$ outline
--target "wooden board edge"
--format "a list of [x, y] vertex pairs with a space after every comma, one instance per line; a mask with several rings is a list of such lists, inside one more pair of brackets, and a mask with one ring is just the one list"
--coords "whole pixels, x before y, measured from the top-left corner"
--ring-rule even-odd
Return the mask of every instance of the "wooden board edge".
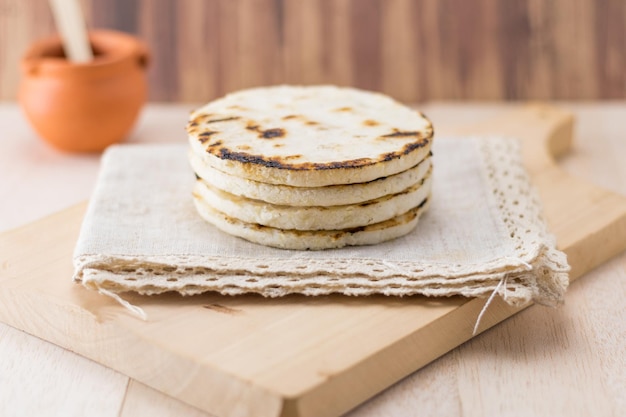
[[[487, 300], [480, 298], [469, 299], [451, 312], [434, 321], [368, 357], [341, 373], [336, 375], [296, 398], [285, 398], [285, 407], [280, 417], [309, 417], [342, 415], [360, 404], [367, 399], [381, 392], [416, 371], [471, 339], [532, 305], [528, 304], [520, 307], [511, 306], [501, 299], [494, 299], [483, 316], [479, 330], [476, 335], [472, 334], [476, 321]], [[461, 331], [451, 325], [459, 322], [464, 323]], [[436, 351], [428, 346], [434, 342], [440, 348]], [[397, 358], [402, 358], [405, 362], [400, 366]], [[422, 357], [416, 354], [421, 350]], [[375, 374], [377, 378], [370, 377]]]

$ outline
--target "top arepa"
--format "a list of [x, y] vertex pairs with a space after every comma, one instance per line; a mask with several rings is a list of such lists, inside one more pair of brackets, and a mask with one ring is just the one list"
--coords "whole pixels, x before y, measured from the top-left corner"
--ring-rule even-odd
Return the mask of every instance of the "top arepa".
[[206, 164], [229, 174], [265, 183], [309, 187], [343, 184], [363, 183], [404, 171], [414, 166], [428, 156], [432, 142], [433, 129], [430, 121], [423, 115], [384, 95], [355, 89], [330, 86], [278, 86], [251, 89], [233, 93], [210, 103], [192, 113], [187, 128], [192, 151]]

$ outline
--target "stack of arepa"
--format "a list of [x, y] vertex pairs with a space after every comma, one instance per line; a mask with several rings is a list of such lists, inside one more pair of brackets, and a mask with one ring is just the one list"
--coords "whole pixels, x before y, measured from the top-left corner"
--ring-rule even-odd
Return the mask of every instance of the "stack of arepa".
[[380, 243], [409, 233], [416, 227], [419, 217], [428, 208], [432, 181], [431, 149], [433, 132], [432, 123], [421, 114], [381, 94], [330, 86], [280, 86], [252, 89], [230, 94], [193, 112], [187, 127], [191, 146], [190, 161], [197, 178], [193, 194], [195, 206], [202, 217], [223, 231], [256, 243], [285, 249], [314, 250]]

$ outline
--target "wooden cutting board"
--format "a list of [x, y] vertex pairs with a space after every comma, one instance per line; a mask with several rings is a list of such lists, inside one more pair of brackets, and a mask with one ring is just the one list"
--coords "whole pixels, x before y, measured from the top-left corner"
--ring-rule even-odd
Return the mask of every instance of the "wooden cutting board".
[[[127, 300], [144, 308], [150, 319], [146, 322], [137, 319], [116, 302], [73, 283], [71, 257], [86, 204], [82, 204], [0, 236], [0, 321], [90, 358], [190, 404], [220, 416], [337, 416], [469, 339], [478, 314], [486, 300], [461, 298], [435, 299], [416, 297], [395, 298], [378, 296], [356, 298], [340, 296], [315, 297], [293, 296], [269, 300], [258, 296], [229, 297], [214, 295], [187, 297], [169, 295], [154, 297], [127, 295]], [[569, 177], [555, 166], [553, 158], [571, 147], [573, 120], [569, 114], [547, 106], [532, 106], [456, 133], [485, 133], [517, 136], [523, 140], [524, 160], [542, 196], [549, 225], [571, 262], [573, 280], [626, 248], [626, 198]], [[496, 299], [480, 322], [482, 331], [520, 311]]]

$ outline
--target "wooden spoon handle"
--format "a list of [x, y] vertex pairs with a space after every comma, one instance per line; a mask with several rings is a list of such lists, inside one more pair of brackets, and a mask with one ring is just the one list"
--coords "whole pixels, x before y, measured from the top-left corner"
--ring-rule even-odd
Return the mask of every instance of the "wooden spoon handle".
[[87, 33], [86, 26], [78, 0], [50, 0], [50, 4], [52, 9], [57, 28], [61, 36], [63, 43], [66, 56], [69, 61], [80, 63], [81, 62], [90, 62], [93, 58], [93, 54], [90, 45]]

